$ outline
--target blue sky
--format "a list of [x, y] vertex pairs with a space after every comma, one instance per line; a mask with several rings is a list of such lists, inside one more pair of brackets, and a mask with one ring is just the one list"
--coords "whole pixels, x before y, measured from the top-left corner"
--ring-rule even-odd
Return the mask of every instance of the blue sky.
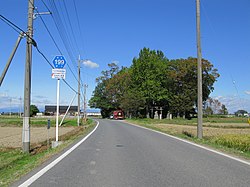
[[[42, 18], [62, 53], [65, 57], [68, 65], [64, 67], [67, 69], [66, 81], [77, 91], [77, 82], [69, 67], [77, 77], [77, 60], [80, 53], [82, 60], [88, 59], [91, 64], [81, 64], [81, 78], [84, 84], [88, 84], [87, 96], [89, 100], [95, 87], [95, 78], [99, 76], [101, 71], [107, 69], [107, 64], [115, 61], [121, 66], [130, 66], [134, 57], [138, 56], [140, 50], [144, 47], [157, 50], [162, 50], [168, 59], [196, 57], [196, 7], [195, 0], [93, 0], [89, 1], [83, 0], [43, 0], [51, 11], [56, 22], [56, 26], [51, 15], [44, 15]], [[221, 76], [215, 84], [215, 89], [211, 96], [218, 99], [227, 106], [230, 112], [234, 112], [239, 109], [244, 109], [250, 112], [250, 83], [249, 79], [250, 59], [250, 0], [201, 0], [201, 34], [202, 56], [214, 64]], [[21, 105], [19, 97], [23, 98], [25, 54], [25, 40], [23, 38], [0, 90], [0, 108], [17, 108]], [[45, 104], [56, 104], [56, 80], [51, 78], [51, 68], [38, 52], [33, 48], [32, 81], [32, 97], [31, 102], [43, 110]], [[27, 28], [27, 10], [28, 0], [9, 0], [0, 2], [0, 14], [6, 17], [24, 30]], [[39, 48], [51, 62], [56, 55], [60, 54], [49, 35], [41, 19], [39, 17], [34, 20], [34, 36]], [[3, 69], [18, 36], [16, 32], [0, 19], [0, 74]], [[60, 104], [68, 104], [75, 93], [61, 81], [60, 86]], [[41, 0], [35, 0], [35, 5], [40, 13], [48, 10]], [[51, 6], [51, 2], [55, 3], [63, 24], [59, 22], [55, 9]], [[92, 67], [88, 65], [95, 65], [100, 67]], [[70, 22], [68, 21], [67, 12], [69, 16]], [[59, 35], [63, 35], [63, 41]]]

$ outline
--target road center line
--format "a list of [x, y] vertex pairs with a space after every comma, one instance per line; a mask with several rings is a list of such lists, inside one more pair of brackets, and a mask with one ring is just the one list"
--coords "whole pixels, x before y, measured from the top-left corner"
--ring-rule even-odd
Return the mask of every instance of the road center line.
[[18, 186], [21, 187], [26, 187], [30, 185], [44, 174], [58, 163], [69, 154], [74, 150], [81, 144], [91, 136], [95, 131], [98, 127], [99, 125], [99, 121], [97, 121], [97, 124], [93, 131], [91, 132], [79, 142], [76, 144], [71, 148], [55, 160], [42, 169], [27, 180], [23, 183], [20, 185]]

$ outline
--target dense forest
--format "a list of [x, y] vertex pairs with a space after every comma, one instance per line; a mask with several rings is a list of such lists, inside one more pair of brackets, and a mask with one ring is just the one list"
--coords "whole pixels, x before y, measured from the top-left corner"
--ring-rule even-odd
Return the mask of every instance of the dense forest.
[[[108, 64], [109, 69], [105, 71], [102, 71], [102, 75], [96, 79], [97, 84], [89, 103], [92, 108], [100, 108], [103, 117], [107, 117], [111, 114], [113, 110], [122, 109], [125, 113], [127, 117], [147, 117], [154, 118], [156, 115], [165, 118], [170, 116], [177, 117], [189, 117], [195, 114], [197, 99], [197, 58], [177, 59], [169, 60], [162, 51], [151, 50], [147, 48], [143, 48], [140, 52], [138, 57], [134, 58], [130, 67], [120, 67], [114, 63]], [[203, 85], [203, 102], [208, 99], [210, 94], [214, 89], [213, 85], [219, 76], [218, 70], [213, 67], [212, 63], [205, 59], [202, 59]]]

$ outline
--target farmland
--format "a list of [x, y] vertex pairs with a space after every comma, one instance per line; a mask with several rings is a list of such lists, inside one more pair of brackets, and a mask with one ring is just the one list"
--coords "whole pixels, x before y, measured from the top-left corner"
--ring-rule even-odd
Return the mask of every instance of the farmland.
[[204, 118], [203, 129], [203, 139], [201, 140], [197, 139], [197, 127], [196, 119], [189, 120], [181, 119], [176, 119], [170, 120], [166, 119], [162, 120], [142, 119], [130, 119], [126, 120], [130, 123], [133, 123], [142, 126], [156, 130], [169, 134], [190, 140], [202, 144], [207, 145], [220, 150], [250, 159], [250, 126], [247, 122], [247, 118], [236, 118], [238, 117], [230, 118], [218, 118], [215, 117], [211, 118]]

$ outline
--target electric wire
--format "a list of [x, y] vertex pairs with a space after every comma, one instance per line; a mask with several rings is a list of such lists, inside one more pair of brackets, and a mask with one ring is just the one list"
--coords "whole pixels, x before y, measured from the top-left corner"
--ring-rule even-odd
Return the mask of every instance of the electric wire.
[[[61, 55], [62, 55], [62, 51], [60, 49], [51, 33], [48, 28], [45, 22], [41, 16], [38, 17], [41, 19], [41, 20], [47, 31], [51, 38], [53, 42], [60, 54]], [[68, 67], [73, 76], [76, 80], [77, 81], [78, 81], [70, 66], [69, 65], [68, 63], [67, 65]], [[39, 14], [39, 12], [37, 8], [35, 9], [38, 14]], [[48, 11], [50, 11], [49, 8]]]
[[[65, 47], [66, 47], [68, 53], [72, 61], [74, 61], [72, 56], [73, 56], [69, 46], [68, 39], [66, 38], [68, 38], [66, 34], [66, 37], [62, 36], [67, 32], [65, 31], [63, 31], [63, 34], [60, 28], [59, 30], [59, 27], [62, 28], [62, 30], [66, 30], [64, 28], [64, 26], [60, 27], [59, 25], [63, 25], [64, 24], [62, 22], [59, 14], [55, 4], [53, 1], [50, 1], [50, 2], [52, 9], [54, 9], [56, 13], [54, 13], [56, 14], [52, 14], [52, 17], [54, 22], [56, 26], [60, 36], [63, 42]], [[78, 81], [76, 77], [75, 77], [78, 83], [79, 79]], [[71, 73], [72, 71], [70, 67]], [[66, 40], [64, 40], [65, 37]], [[77, 72], [76, 68], [75, 69]], [[53, 15], [55, 15], [54, 17]]]
[[69, 15], [66, 4], [65, 5], [65, 0], [63, 0], [63, 4], [66, 12], [67, 19], [69, 23], [71, 32], [72, 32], [73, 38], [76, 45], [77, 51], [78, 49], [78, 54], [80, 54], [80, 51], [77, 43], [73, 29], [72, 24], [70, 20]]
[[[2, 15], [0, 15], [0, 19], [4, 22], [11, 27], [13, 28], [11, 29], [13, 29], [18, 33], [20, 33], [20, 30], [19, 30], [15, 27], [12, 25], [7, 21], [5, 19]], [[22, 31], [21, 30], [21, 32], [22, 32]]]
[[[38, 17], [41, 19], [41, 20], [46, 29], [50, 36], [53, 42], [60, 54], [61, 56], [62, 54], [62, 53], [56, 42], [48, 28], [45, 22], [41, 16]], [[74, 74], [71, 68], [67, 62], [67, 66], [75, 79], [77, 80], [75, 81], [78, 81], [76, 77], [75, 72]], [[47, 5], [42, 1], [45, 6], [50, 13], [51, 13], [51, 12]], [[38, 14], [39, 14], [39, 12], [37, 8], [35, 9]], [[33, 6], [34, 8], [34, 5]]]
[[81, 40], [82, 44], [82, 48], [84, 49], [84, 45], [83, 38], [82, 30], [80, 26], [80, 24], [78, 12], [76, 6], [75, 0], [73, 0], [74, 7], [76, 15], [78, 28], [79, 30]]
[[19, 33], [17, 30], [24, 32], [22, 33], [27, 33], [15, 24], [2, 15], [0, 15], [0, 18], [6, 23], [10, 26], [16, 31]]
[[[62, 54], [62, 53], [60, 49], [55, 41], [55, 40], [52, 35], [47, 26], [45, 22], [41, 16], [38, 17], [41, 19], [41, 20], [47, 31], [53, 42], [60, 54], [61, 56]], [[36, 47], [37, 51], [41, 54], [49, 65], [53, 68], [55, 67], [49, 62], [49, 61], [43, 53], [42, 54], [38, 47]], [[77, 81], [78, 81], [70, 66], [67, 64], [68, 67], [73, 76], [76, 80]], [[39, 16], [39, 12], [38, 10], [30, 0], [29, 1], [32, 5], [34, 9], [38, 14]], [[50, 12], [51, 12], [50, 10], [44, 2], [43, 3], [48, 10]], [[69, 86], [69, 84], [63, 79], [65, 83]], [[76, 90], [72, 89], [71, 85], [70, 88], [74, 91]]]
[[[48, 28], [45, 22], [41, 16], [38, 17], [41, 19], [41, 20], [53, 42], [60, 53], [62, 56], [62, 53], [56, 42]], [[65, 1], [63, 1], [63, 4], [67, 14], [68, 21], [70, 25], [71, 31], [73, 34], [72, 25], [70, 21], [68, 12], [66, 6]], [[38, 47], [37, 48], [38, 52], [43, 56], [48, 64], [53, 68], [53, 66], [51, 64], [48, 60], [43, 53], [42, 54]], [[77, 82], [79, 81], [76, 77], [71, 68], [68, 63], [67, 66], [68, 66], [70, 70]], [[42, 1], [42, 2], [49, 12], [52, 13], [48, 7], [43, 0]], [[37, 13], [39, 16], [39, 12], [38, 9], [33, 5], [35, 4], [32, 4], [32, 5], [34, 9]], [[74, 37], [73, 37], [78, 49], [78, 53], [79, 51], [79, 50], [75, 37]], [[83, 86], [83, 84], [81, 78], [80, 77], [80, 81]], [[79, 19], [77, 16], [78, 22], [78, 27], [79, 25]], [[32, 3], [30, 0], [28, 1], [31, 3]], [[74, 4], [75, 6], [75, 1]], [[79, 29], [80, 31], [80, 26]], [[55, 7], [56, 8], [56, 4]], [[56, 10], [58, 9], [54, 9]], [[72, 35], [74, 36], [74, 34]], [[67, 83], [66, 81], [65, 83]], [[76, 10], [76, 7], [75, 8]]]
[[71, 50], [72, 54], [77, 54], [77, 51], [73, 43], [74, 43], [73, 39], [72, 38], [72, 30], [71, 32], [67, 32], [70, 31], [70, 25], [68, 23], [65, 13], [67, 11], [65, 6], [63, 5], [63, 1], [61, 0], [60, 2], [59, 0], [56, 6], [58, 5], [57, 9], [61, 11], [58, 11], [58, 13], [61, 13], [57, 15], [61, 18], [62, 22], [63, 26], [64, 24], [65, 33], [64, 33], [67, 37], [69, 48]]
[[46, 7], [49, 12], [53, 12], [51, 11], [50, 10], [46, 4], [43, 0], [41, 0], [44, 6]]
[[[53, 9], [55, 13], [52, 14], [52, 17], [55, 24], [62, 40], [66, 48], [71, 59], [74, 59], [71, 57], [73, 56], [72, 53], [74, 50], [72, 46], [70, 41], [73, 41], [68, 39], [69, 38], [65, 29], [65, 28], [67, 25], [64, 26], [63, 22], [62, 24], [62, 19], [60, 17], [58, 10], [54, 1], [52, 0], [50, 0], [50, 5], [52, 10]], [[69, 23], [71, 31], [72, 34], [73, 32], [73, 38], [75, 42], [76, 46], [77, 44], [78, 51], [80, 54], [79, 49], [79, 47], [78, 47], [72, 28], [71, 20], [70, 22], [69, 16], [65, 2], [66, 1], [63, 1], [63, 5], [67, 15], [67, 19]], [[64, 15], [62, 15], [64, 19], [65, 24], [66, 23], [66, 19], [65, 19]], [[82, 85], [82, 80], [80, 77], [80, 81]], [[64, 33], [66, 36], [67, 37], [63, 37]], [[63, 9], [64, 8], [60, 7], [61, 10]], [[62, 34], [62, 30], [64, 30], [63, 32]], [[61, 24], [62, 26], [62, 27], [60, 26]], [[60, 27], [61, 29], [58, 28]], [[59, 5], [61, 5], [60, 3]], [[75, 60], [71, 60], [73, 61]]]
[[[72, 62], [73, 64], [74, 60], [75, 62], [72, 48], [69, 38], [69, 37], [66, 30], [59, 13], [56, 5], [54, 1], [53, 0], [49, 0], [50, 4], [53, 14], [51, 15], [52, 17], [59, 34], [67, 51]], [[77, 73], [76, 67], [75, 70]]]
[[[12, 26], [10, 27], [16, 31], [16, 32], [21, 33], [19, 32], [25, 33], [25, 31], [12, 22], [6, 18], [4, 16], [0, 15], [1, 20], [2, 20], [10, 26]], [[30, 38], [31, 39], [32, 39], [32, 43], [35, 48], [36, 48], [38, 52], [45, 60], [50, 66], [54, 69], [53, 65], [50, 62], [46, 57], [40, 50], [38, 47], [38, 46], [35, 40], [29, 36], [26, 33], [26, 36]], [[71, 85], [70, 87], [69, 83], [65, 80], [63, 79], [63, 80], [68, 87], [72, 89], [71, 90], [75, 92], [75, 93], [79, 93], [77, 92], [76, 91]], [[20, 32], [17, 31], [19, 30]]]

